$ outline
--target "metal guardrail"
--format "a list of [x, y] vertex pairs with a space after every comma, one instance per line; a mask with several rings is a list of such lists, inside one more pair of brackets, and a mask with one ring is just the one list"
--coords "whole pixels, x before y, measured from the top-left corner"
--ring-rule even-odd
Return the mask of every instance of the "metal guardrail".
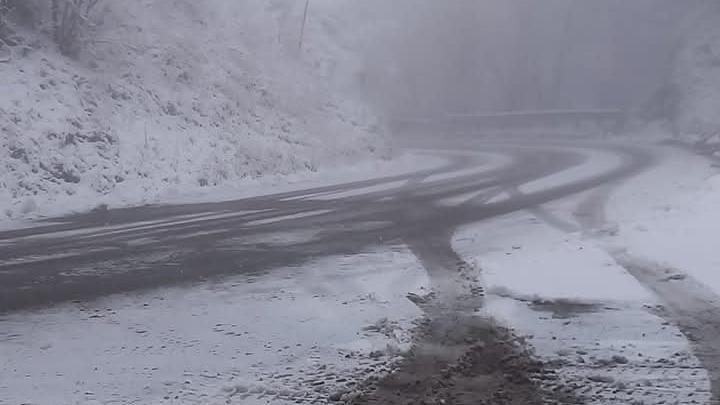
[[485, 118], [506, 117], [535, 117], [560, 116], [564, 117], [593, 116], [597, 117], [598, 116], [609, 117], [623, 114], [623, 110], [613, 109], [557, 109], [555, 110], [525, 110], [492, 112], [467, 114], [447, 114], [448, 117], [481, 117]]
[[421, 129], [442, 130], [454, 132], [474, 132], [536, 130], [565, 130], [580, 133], [612, 133], [619, 132], [626, 126], [627, 116], [624, 111], [611, 109], [577, 109], [575, 110], [505, 111], [489, 113], [465, 114], [449, 114], [435, 117], [398, 119], [393, 122], [396, 128], [417, 130]]

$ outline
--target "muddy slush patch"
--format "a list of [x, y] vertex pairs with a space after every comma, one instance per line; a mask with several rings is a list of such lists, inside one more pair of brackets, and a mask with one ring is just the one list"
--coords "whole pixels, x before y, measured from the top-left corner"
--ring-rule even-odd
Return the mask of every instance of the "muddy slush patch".
[[580, 403], [574, 396], [575, 390], [562, 384], [555, 371], [535, 358], [524, 340], [479, 312], [485, 305], [485, 288], [480, 278], [481, 269], [462, 260], [452, 248], [450, 243], [452, 232], [439, 232], [432, 237], [425, 239], [414, 239], [407, 244], [428, 272], [432, 288], [431, 293], [423, 297], [413, 295], [407, 297], [425, 312], [425, 317], [414, 330], [414, 344], [390, 373], [365, 380], [352, 391], [336, 395], [330, 399], [349, 405], [417, 405], [430, 404], [475, 405], [515, 405], [570, 404]]
[[551, 313], [554, 319], [567, 319], [581, 315], [596, 312], [602, 309], [601, 305], [595, 303], [591, 303], [562, 299], [551, 300], [547, 299], [536, 299], [529, 302], [528, 304], [531, 309], [538, 312], [542, 312]]
[[456, 313], [445, 313], [446, 317], [438, 316], [421, 324], [417, 331], [418, 343], [407, 353], [394, 372], [380, 379], [366, 381], [352, 393], [346, 395], [344, 403], [355, 405], [396, 405], [439, 404], [472, 405], [495, 404], [500, 405], [571, 404], [582, 403], [574, 396], [574, 389], [560, 385], [558, 377], [552, 369], [536, 359], [527, 348], [523, 339], [515, 336], [509, 329], [496, 325], [492, 320], [475, 315], [460, 315]]

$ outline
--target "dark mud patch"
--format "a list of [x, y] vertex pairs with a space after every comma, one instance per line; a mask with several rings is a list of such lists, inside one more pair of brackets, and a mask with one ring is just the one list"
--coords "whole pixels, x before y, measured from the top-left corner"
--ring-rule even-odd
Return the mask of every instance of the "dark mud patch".
[[532, 310], [537, 312], [550, 313], [553, 319], [567, 319], [576, 317], [584, 314], [595, 313], [604, 310], [611, 310], [615, 309], [593, 302], [587, 302], [578, 300], [566, 299], [550, 299], [540, 298], [536, 296], [529, 296], [521, 295], [502, 287], [494, 287], [489, 290], [489, 294], [502, 298], [509, 299], [524, 303]]
[[603, 306], [596, 303], [583, 302], [565, 299], [550, 300], [546, 299], [535, 299], [527, 303], [533, 311], [550, 313], [554, 319], [567, 319], [585, 314], [598, 312], [603, 309]]
[[509, 329], [499, 325], [489, 317], [481, 316], [479, 311], [484, 305], [485, 289], [480, 278], [481, 271], [460, 258], [450, 244], [452, 232], [448, 230], [430, 238], [409, 240], [408, 245], [428, 272], [433, 292], [426, 296], [408, 295], [409, 299], [425, 312], [425, 318], [414, 330], [414, 345], [395, 366], [392, 372], [364, 380], [350, 392], [345, 392], [330, 399], [349, 405], [417, 405], [430, 404], [475, 405], [510, 405], [577, 404], [582, 402], [575, 397], [576, 387], [565, 386], [552, 367], [537, 360], [524, 339], [518, 337]]
[[535, 359], [531, 351], [526, 348], [524, 340], [515, 336], [509, 329], [499, 326], [490, 320], [478, 316], [447, 313], [447, 318], [437, 317], [422, 323], [417, 330], [418, 342], [398, 365], [394, 372], [382, 378], [366, 381], [344, 398], [344, 404], [361, 405], [399, 405], [440, 404], [471, 405], [496, 404], [500, 405], [577, 404], [581, 403], [574, 394], [574, 388], [562, 386], [555, 372], [545, 364]]

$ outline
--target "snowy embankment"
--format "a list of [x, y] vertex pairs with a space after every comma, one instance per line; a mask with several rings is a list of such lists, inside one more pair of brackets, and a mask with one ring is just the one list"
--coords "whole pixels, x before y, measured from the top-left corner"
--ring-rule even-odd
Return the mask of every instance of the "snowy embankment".
[[[319, 29], [310, 30], [307, 41], [314, 41], [304, 55], [298, 55], [296, 37], [286, 46], [282, 35], [295, 8], [294, 2], [232, 1], [212, 0], [201, 4], [193, 1], [157, 2], [135, 0], [126, 2], [101, 2], [86, 47], [77, 59], [62, 56], [44, 31], [16, 24], [11, 61], [0, 64], [0, 161], [0, 220], [87, 209], [102, 203], [139, 204], [181, 192], [199, 192], [213, 186], [235, 186], [259, 177], [307, 172], [387, 156], [387, 143], [375, 116], [349, 94], [337, 95], [332, 77], [353, 66], [352, 56], [332, 48], [331, 36]], [[37, 9], [36, 24], [41, 25], [49, 17]], [[331, 64], [336, 71], [317, 68]], [[333, 21], [324, 21], [322, 27], [331, 26]]]
[[[562, 370], [562, 379], [592, 404], [660, 403], [671, 400], [686, 403], [703, 403], [711, 397], [709, 382], [717, 365], [702, 356], [715, 339], [699, 327], [689, 334], [686, 322], [678, 321], [675, 315], [693, 319], [695, 314], [716, 314], [714, 297], [720, 292], [720, 279], [718, 275], [717, 234], [720, 230], [720, 175], [710, 162], [686, 152], [667, 148], [655, 148], [659, 163], [647, 172], [615, 188], [603, 188], [528, 211], [463, 228], [455, 237], [454, 248], [480, 271], [490, 293], [485, 311], [499, 318], [525, 336], [541, 358], [549, 360]], [[566, 182], [584, 175], [581, 167], [566, 175]], [[638, 262], [649, 267], [645, 278], [633, 266]], [[600, 170], [591, 157], [586, 164], [589, 172]], [[615, 163], [606, 159], [599, 159], [610, 167]]]

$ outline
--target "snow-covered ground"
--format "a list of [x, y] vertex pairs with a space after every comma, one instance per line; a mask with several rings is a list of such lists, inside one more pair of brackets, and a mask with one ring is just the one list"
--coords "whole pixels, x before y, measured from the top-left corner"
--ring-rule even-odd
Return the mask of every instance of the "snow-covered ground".
[[128, 203], [141, 203], [175, 191], [198, 191], [214, 186], [232, 186], [257, 177], [305, 172], [387, 156], [388, 145], [379, 120], [346, 85], [336, 86], [340, 76], [347, 83], [357, 68], [357, 58], [334, 42], [331, 32], [336, 21], [317, 3], [314, 24], [308, 28], [307, 46], [301, 54], [296, 48], [302, 12], [299, 2], [253, 0], [240, 2], [179, 0], [171, 3], [136, 0], [123, 2], [101, 1], [92, 17], [92, 28], [77, 60], [60, 54], [45, 31], [49, 15], [37, 3], [34, 28], [16, 23], [12, 59], [0, 65], [0, 162], [0, 219], [15, 218], [71, 205], [81, 210], [117, 194]]
[[[197, 284], [192, 288], [173, 288], [114, 296], [83, 304], [67, 304], [50, 309], [11, 314], [0, 319], [1, 392], [11, 393], [0, 404], [31, 403], [207, 403], [280, 404], [321, 399], [352, 390], [352, 382], [387, 371], [412, 342], [411, 330], [422, 313], [406, 296], [425, 297], [431, 285], [423, 266], [406, 247], [393, 246], [347, 257], [329, 257], [297, 267]], [[708, 403], [713, 371], [699, 344], [715, 341], [700, 328], [694, 338], [667, 309], [688, 302], [687, 317], [695, 310], [716, 313], [720, 291], [715, 236], [720, 230], [720, 170], [710, 161], [682, 150], [649, 145], [658, 163], [635, 178], [542, 206], [461, 228], [454, 237], [453, 247], [468, 264], [466, 277], [482, 279], [488, 293], [482, 313], [499, 319], [524, 336], [540, 358], [557, 368], [563, 386], [573, 388], [591, 404]], [[612, 169], [622, 162], [601, 151], [591, 153], [582, 165], [564, 173], [508, 190], [506, 194], [531, 193]], [[390, 175], [444, 165], [443, 158], [424, 159], [420, 150], [388, 165]], [[653, 267], [657, 283], [676, 286], [679, 296], [671, 302], [630, 267], [634, 262]], [[294, 234], [267, 234], [265, 242], [276, 246], [313, 239], [316, 234], [310, 229]], [[507, 161], [487, 155], [485, 169], [504, 167]], [[317, 184], [331, 184], [334, 178], [317, 177]], [[357, 180], [368, 174], [368, 167], [357, 169]], [[49, 398], [47, 393], [63, 393], [64, 398]], [[190, 200], [209, 196], [185, 196]], [[389, 181], [382, 190], [396, 185]], [[455, 176], [469, 174], [460, 169]]]
[[[490, 293], [485, 311], [499, 318], [527, 337], [541, 357], [557, 364], [566, 383], [580, 387], [579, 392], [596, 404], [659, 403], [705, 403], [710, 397], [709, 375], [695, 355], [689, 338], [668, 321], [662, 297], [657, 297], [625, 268], [619, 251], [660, 266], [667, 266], [667, 283], [688, 274], [720, 293], [716, 236], [720, 230], [720, 175], [709, 161], [679, 150], [658, 147], [661, 164], [613, 190], [604, 189], [550, 204], [525, 213], [518, 213], [464, 228], [454, 238], [454, 248], [467, 260], [479, 269]], [[689, 297], [706, 297], [706, 290], [681, 291]], [[604, 210], [602, 202], [609, 190], [612, 196]], [[586, 212], [595, 205], [597, 212]]]
[[398, 246], [347, 257], [330, 257], [295, 268], [276, 269], [270, 274], [239, 276], [220, 282], [205, 282], [191, 288], [172, 288], [110, 297], [87, 304], [68, 304], [51, 309], [0, 317], [0, 404], [14, 405], [24, 403], [47, 405], [78, 403], [87, 404], [290, 404], [322, 398], [349, 390], [356, 379], [381, 374], [390, 368], [395, 357], [409, 348], [414, 321], [422, 312], [405, 297], [410, 292], [422, 294], [429, 282], [421, 265], [406, 248]]
[[626, 249], [631, 255], [686, 272], [720, 294], [720, 256], [717, 251], [720, 231], [720, 169], [707, 160], [698, 158], [689, 153], [675, 150], [666, 150], [664, 163], [648, 173], [642, 175], [618, 190], [612, 197], [608, 209], [608, 218], [620, 227], [618, 235], [607, 242], [617, 247]]

